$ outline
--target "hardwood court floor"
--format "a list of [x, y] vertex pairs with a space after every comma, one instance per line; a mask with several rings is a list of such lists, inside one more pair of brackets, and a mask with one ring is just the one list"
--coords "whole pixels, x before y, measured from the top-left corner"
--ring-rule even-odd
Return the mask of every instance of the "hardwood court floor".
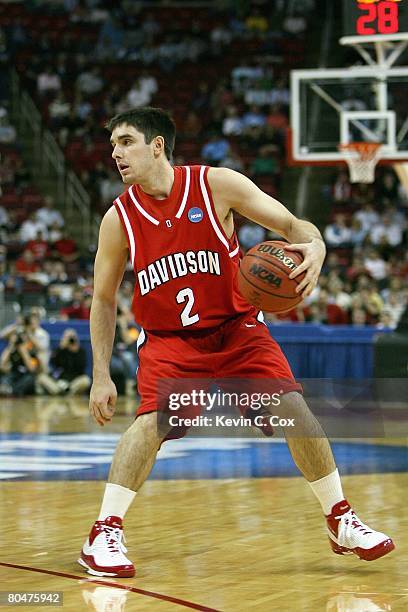
[[[333, 554], [328, 545], [320, 510], [308, 487], [301, 478], [253, 478], [202, 480], [151, 480], [146, 483], [126, 519], [125, 525], [130, 557], [138, 568], [134, 579], [93, 579], [82, 571], [76, 560], [84, 538], [98, 511], [104, 483], [95, 481], [0, 481], [0, 590], [64, 591], [64, 610], [133, 611], [166, 611], [188, 609], [228, 611], [285, 611], [368, 612], [408, 610], [408, 520], [407, 505], [408, 475], [403, 473], [344, 476], [344, 488], [363, 521], [393, 536], [397, 549], [382, 560], [366, 564], [355, 557], [340, 557]], [[47, 429], [69, 431], [93, 429], [85, 417], [85, 404], [77, 403], [77, 415], [53, 415]], [[15, 403], [12, 415], [2, 406], [0, 431], [19, 432], [25, 417], [20, 412], [23, 406]], [[40, 427], [30, 413], [30, 431], [45, 431], [44, 411]], [[40, 408], [41, 401], [24, 402], [24, 410]], [[126, 586], [127, 590], [113, 587], [112, 583]], [[37, 573], [34, 568], [52, 573]]]

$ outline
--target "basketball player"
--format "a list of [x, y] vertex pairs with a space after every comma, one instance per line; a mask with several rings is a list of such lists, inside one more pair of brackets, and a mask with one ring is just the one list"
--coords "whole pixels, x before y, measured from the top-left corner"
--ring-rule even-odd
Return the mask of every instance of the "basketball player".
[[325, 514], [331, 547], [336, 554], [355, 554], [362, 559], [374, 560], [390, 552], [395, 545], [385, 534], [372, 530], [360, 521], [344, 497], [339, 476], [327, 438], [306, 404], [284, 356], [257, 312], [238, 294], [235, 278], [239, 263], [239, 249], [233, 223], [233, 210], [282, 235], [292, 244], [291, 248], [302, 252], [304, 261], [291, 276], [307, 273], [298, 288], [306, 298], [316, 285], [326, 251], [321, 235], [315, 226], [294, 216], [280, 203], [260, 190], [245, 176], [229, 169], [200, 166], [173, 167], [170, 162], [175, 140], [175, 124], [166, 112], [153, 108], [141, 108], [117, 115], [109, 123], [114, 160], [127, 189], [107, 212], [102, 221], [95, 264], [94, 294], [90, 321], [93, 353], [93, 383], [90, 396], [90, 412], [101, 426], [112, 420], [118, 394], [108, 372], [115, 329], [116, 297], [129, 256], [136, 275], [133, 308], [135, 319], [143, 328], [139, 338], [139, 357], [138, 384], [141, 400], [136, 419], [122, 437], [115, 452], [99, 515], [83, 547], [79, 561], [92, 575], [132, 577], [136, 570], [125, 554], [122, 521], [137, 492], [149, 474], [162, 441], [180, 435], [171, 431], [167, 436], [159, 432], [156, 393], [159, 379], [208, 378], [286, 380], [280, 408], [303, 423], [304, 437], [286, 437], [294, 461], [309, 483]]

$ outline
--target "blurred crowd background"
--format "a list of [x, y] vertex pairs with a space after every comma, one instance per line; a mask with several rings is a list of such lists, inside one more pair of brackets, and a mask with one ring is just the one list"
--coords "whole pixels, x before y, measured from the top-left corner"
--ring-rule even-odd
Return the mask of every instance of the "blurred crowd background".
[[[81, 242], [66, 220], [64, 208], [55, 196], [41, 190], [29, 158], [24, 155], [24, 143], [11, 109], [10, 66], [16, 71], [22, 88], [30, 95], [68, 163], [90, 195], [95, 223], [124, 188], [111, 158], [111, 149], [104, 123], [114, 114], [137, 106], [158, 105], [173, 112], [178, 131], [174, 163], [226, 166], [248, 175], [262, 189], [293, 209], [293, 202], [282, 199], [293, 176], [287, 172], [286, 155], [290, 100], [289, 77], [290, 69], [317, 64], [317, 49], [311, 44], [313, 32], [319, 29], [319, 3], [314, 0], [291, 1], [217, 1], [200, 7], [120, 0], [36, 0], [1, 3], [0, 13], [0, 300], [14, 309], [14, 322], [6, 325], [0, 335], [7, 344], [0, 357], [0, 395], [33, 393], [72, 394], [84, 392], [89, 386], [84, 353], [74, 328], [65, 331], [53, 352], [40, 320], [88, 320], [92, 295], [92, 274], [95, 245]], [[335, 167], [320, 185], [321, 213], [316, 220], [326, 240], [328, 254], [318, 286], [311, 296], [295, 310], [270, 320], [396, 329], [408, 304], [407, 195], [390, 167], [379, 167], [374, 185], [351, 185], [346, 170]], [[120, 290], [117, 329], [112, 369], [120, 389], [132, 388], [138, 331], [130, 312], [134, 274], [128, 269]], [[275, 234], [238, 216], [236, 222], [242, 251]]]

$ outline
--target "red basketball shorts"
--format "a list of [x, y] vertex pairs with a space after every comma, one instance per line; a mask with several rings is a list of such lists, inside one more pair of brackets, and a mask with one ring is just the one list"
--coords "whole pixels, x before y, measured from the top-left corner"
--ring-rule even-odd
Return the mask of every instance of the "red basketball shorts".
[[[158, 389], [161, 388], [160, 396], [166, 387], [167, 381], [170, 381], [169, 394], [174, 381], [183, 380], [183, 392], [188, 388], [188, 379], [199, 379], [208, 381], [208, 385], [220, 380], [223, 389], [235, 380], [253, 381], [253, 390], [286, 393], [293, 391], [302, 392], [302, 386], [295, 380], [289, 365], [280, 347], [270, 335], [268, 328], [251, 314], [247, 314], [226, 322], [215, 329], [176, 332], [147, 332], [145, 341], [139, 350], [139, 366], [137, 379], [141, 402], [137, 411], [137, 416], [159, 410]], [[181, 435], [172, 435], [167, 438], [181, 437]]]

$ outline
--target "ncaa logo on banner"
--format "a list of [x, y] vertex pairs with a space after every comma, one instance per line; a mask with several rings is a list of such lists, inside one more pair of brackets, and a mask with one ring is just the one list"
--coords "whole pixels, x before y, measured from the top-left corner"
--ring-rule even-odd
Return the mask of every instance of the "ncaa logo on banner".
[[188, 212], [188, 216], [189, 220], [193, 223], [198, 223], [202, 221], [204, 216], [204, 214], [201, 208], [197, 207], [192, 207]]

